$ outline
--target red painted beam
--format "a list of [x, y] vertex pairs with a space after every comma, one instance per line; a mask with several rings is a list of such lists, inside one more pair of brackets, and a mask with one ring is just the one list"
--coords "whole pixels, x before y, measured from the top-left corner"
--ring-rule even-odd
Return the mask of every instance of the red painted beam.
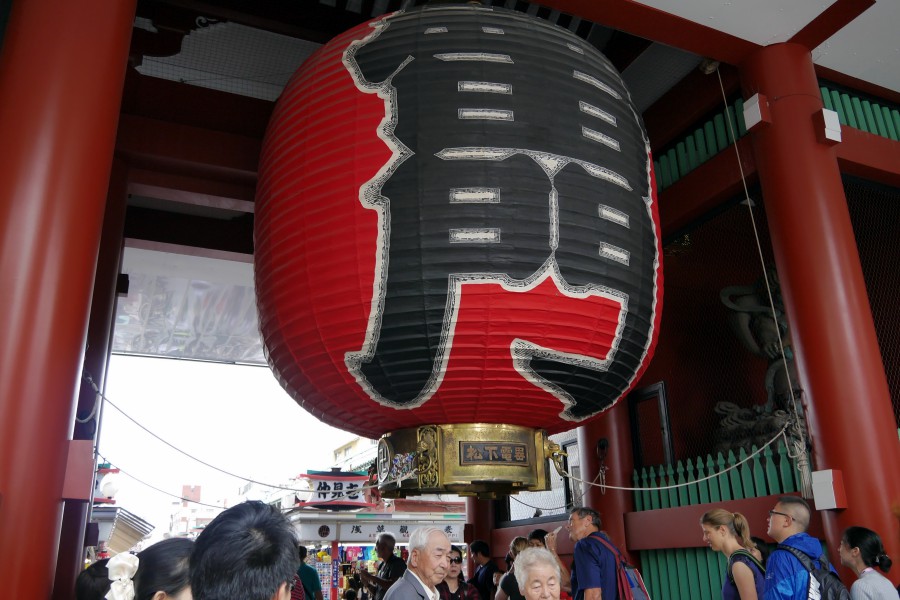
[[839, 167], [842, 173], [857, 176], [864, 179], [895, 187], [900, 187], [900, 143], [881, 136], [865, 132], [858, 129], [847, 127], [841, 127], [842, 142], [836, 146]]
[[601, 2], [594, 0], [540, 0], [539, 4], [610, 27], [720, 61], [737, 65], [752, 52], [759, 48], [757, 44], [631, 0], [608, 0]]
[[[718, 76], [714, 73], [706, 75], [698, 69], [689, 74], [646, 110], [642, 115], [654, 153], [669, 144], [715, 110], [724, 110], [724, 102]], [[723, 63], [719, 68], [726, 97], [730, 97], [739, 87], [737, 68]]]
[[274, 102], [267, 101], [154, 77], [142, 75], [130, 69], [126, 77], [121, 113], [198, 127], [204, 129], [240, 135], [261, 140], [274, 107]]
[[129, 178], [128, 192], [131, 194], [181, 203], [240, 212], [254, 212], [253, 194], [254, 190], [252, 186], [229, 185], [225, 182], [198, 179], [184, 176], [145, 170], [136, 170], [135, 174]]
[[[661, 229], [664, 237], [674, 234], [736, 195], [743, 192], [743, 185], [736, 155], [733, 147], [730, 146], [659, 194]], [[744, 173], [749, 188], [757, 181], [756, 166], [749, 138], [745, 137], [737, 141]]]
[[[738, 500], [730, 500], [672, 508], [626, 513], [625, 518], [627, 547], [629, 551], [701, 547], [706, 545], [702, 538], [700, 519], [704, 513], [714, 508], [724, 508], [729, 511], [742, 513], [748, 519], [752, 535], [770, 541], [766, 535], [768, 512], [778, 502], [779, 494], [762, 497]], [[813, 509], [808, 534], [820, 539], [824, 537], [824, 533], [820, 513]]]
[[813, 50], [826, 41], [870, 7], [875, 4], [875, 0], [837, 0], [827, 8], [792, 37], [788, 42], [800, 44], [811, 50]]
[[219, 178], [229, 182], [255, 186], [261, 141], [253, 138], [136, 116], [122, 114], [120, 118], [115, 152], [137, 168], [154, 169], [203, 178]]
[[236, 199], [230, 196], [223, 196], [205, 193], [201, 191], [187, 190], [172, 183], [168, 183], [164, 185], [157, 185], [133, 181], [128, 184], [128, 193], [138, 196], [142, 196], [197, 206], [203, 206], [238, 212], [252, 213], [254, 208], [253, 201]]

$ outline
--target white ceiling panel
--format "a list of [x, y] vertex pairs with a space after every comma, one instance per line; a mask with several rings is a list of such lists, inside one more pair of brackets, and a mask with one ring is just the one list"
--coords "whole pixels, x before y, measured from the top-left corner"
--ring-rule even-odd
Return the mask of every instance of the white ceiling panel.
[[815, 0], [746, 0], [742, 2], [736, 1], [706, 0], [634, 0], [637, 2], [752, 42], [761, 45], [767, 45], [786, 41], [832, 4], [834, 0], [829, 1]]
[[814, 61], [820, 65], [894, 91], [900, 91], [900, 32], [900, 0], [880, 0], [813, 52]]

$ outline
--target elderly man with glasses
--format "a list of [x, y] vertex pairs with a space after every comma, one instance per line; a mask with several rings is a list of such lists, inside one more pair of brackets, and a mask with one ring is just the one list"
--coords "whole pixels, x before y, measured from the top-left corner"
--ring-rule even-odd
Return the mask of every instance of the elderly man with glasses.
[[[798, 550], [807, 555], [816, 567], [822, 554], [822, 548], [819, 540], [807, 534], [811, 514], [809, 506], [803, 498], [796, 496], [783, 496], [769, 513], [767, 534], [778, 543]], [[789, 550], [777, 549], [772, 552], [767, 561], [764, 594], [764, 600], [807, 600], [810, 581], [809, 573], [797, 558]]]

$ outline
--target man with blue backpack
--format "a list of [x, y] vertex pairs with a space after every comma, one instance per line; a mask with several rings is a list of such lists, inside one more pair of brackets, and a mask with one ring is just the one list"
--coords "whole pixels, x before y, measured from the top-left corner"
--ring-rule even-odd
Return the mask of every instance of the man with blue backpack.
[[819, 540], [805, 533], [810, 524], [811, 511], [806, 501], [797, 496], [782, 496], [769, 513], [767, 534], [778, 543], [778, 547], [771, 553], [766, 564], [764, 600], [850, 600], [849, 593], [824, 555]]
[[586, 507], [572, 508], [566, 527], [570, 538], [575, 543], [571, 573], [571, 592], [574, 600], [651, 600], [638, 569], [627, 563], [623, 554], [601, 530], [601, 520], [598, 512]]
[[[601, 520], [597, 512], [587, 507], [576, 507], [571, 510], [566, 527], [570, 538], [575, 543], [571, 573], [572, 595], [575, 600], [618, 600], [617, 579], [617, 557], [611, 547], [611, 543], [604, 533], [600, 532]], [[609, 545], [600, 543], [600, 539], [606, 541]]]

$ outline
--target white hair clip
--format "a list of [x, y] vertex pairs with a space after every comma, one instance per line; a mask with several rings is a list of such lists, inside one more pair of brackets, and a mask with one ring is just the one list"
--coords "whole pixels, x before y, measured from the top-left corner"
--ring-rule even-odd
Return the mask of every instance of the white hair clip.
[[110, 559], [107, 564], [108, 576], [112, 583], [109, 591], [105, 597], [108, 600], [133, 600], [135, 596], [134, 584], [132, 580], [138, 568], [139, 560], [136, 555], [128, 553], [119, 553]]

